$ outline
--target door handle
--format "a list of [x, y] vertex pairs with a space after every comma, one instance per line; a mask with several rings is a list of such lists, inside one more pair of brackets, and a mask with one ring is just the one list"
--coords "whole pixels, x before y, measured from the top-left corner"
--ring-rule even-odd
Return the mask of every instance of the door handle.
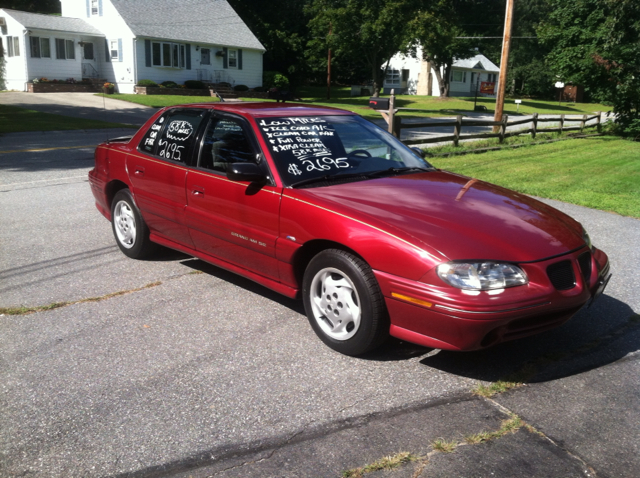
[[192, 189], [192, 195], [199, 197], [200, 197], [204, 196], [205, 192], [205, 190], [203, 187], [197, 186], [193, 186]]
[[140, 177], [144, 176], [145, 168], [141, 166], [135, 166], [134, 175]]

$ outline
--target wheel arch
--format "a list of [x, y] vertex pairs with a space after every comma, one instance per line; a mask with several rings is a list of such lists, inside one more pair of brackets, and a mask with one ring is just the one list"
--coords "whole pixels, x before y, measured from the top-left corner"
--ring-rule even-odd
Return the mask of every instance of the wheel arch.
[[367, 262], [358, 252], [347, 246], [338, 242], [324, 239], [314, 239], [307, 242], [299, 248], [294, 257], [294, 271], [296, 280], [300, 287], [302, 286], [303, 278], [306, 269], [309, 263], [316, 255], [325, 250], [330, 249], [339, 249], [351, 253], [355, 255], [365, 262]]
[[113, 199], [117, 193], [119, 191], [123, 189], [130, 189], [130, 187], [125, 183], [119, 180], [113, 180], [107, 185], [106, 189], [106, 193], [108, 204], [109, 210], [111, 210]]

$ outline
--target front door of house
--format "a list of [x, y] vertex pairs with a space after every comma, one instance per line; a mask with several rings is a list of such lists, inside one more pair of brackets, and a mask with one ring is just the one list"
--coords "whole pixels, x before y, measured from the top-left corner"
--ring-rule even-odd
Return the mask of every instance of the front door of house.
[[98, 78], [99, 74], [96, 66], [96, 62], [94, 48], [94, 44], [91, 42], [81, 42], [83, 50], [82, 69], [82, 78]]
[[202, 48], [201, 51], [201, 64], [204, 65], [210, 65], [210, 49], [206, 48]]

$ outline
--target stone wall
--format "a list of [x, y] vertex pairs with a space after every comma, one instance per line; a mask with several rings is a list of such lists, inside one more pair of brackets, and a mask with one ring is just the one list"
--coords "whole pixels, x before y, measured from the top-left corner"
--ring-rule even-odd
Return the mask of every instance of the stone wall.
[[146, 87], [136, 86], [135, 89], [135, 93], [143, 95], [169, 95], [192, 96], [215, 96], [210, 90], [206, 89], [199, 89], [177, 88]]
[[102, 92], [102, 85], [94, 84], [86, 84], [82, 83], [72, 84], [45, 82], [35, 83], [27, 83], [28, 92], [35, 93], [42, 93], [49, 92], [47, 93], [64, 92]]

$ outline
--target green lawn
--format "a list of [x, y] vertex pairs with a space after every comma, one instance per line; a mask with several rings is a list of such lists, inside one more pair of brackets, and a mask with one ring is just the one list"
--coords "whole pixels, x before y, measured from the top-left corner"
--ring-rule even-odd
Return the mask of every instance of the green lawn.
[[219, 102], [219, 98], [208, 96], [187, 96], [165, 95], [148, 95], [126, 94], [114, 94], [108, 95], [98, 94], [98, 96], [105, 96], [109, 98], [122, 100], [146, 106], [157, 108], [182, 104], [195, 103], [206, 103]]
[[115, 123], [105, 122], [97, 120], [83, 119], [53, 114], [45, 113], [8, 105], [0, 105], [0, 132], [5, 133], [40, 131], [74, 130], [85, 129], [120, 128], [133, 127], [130, 125]]
[[[453, 97], [441, 100], [437, 97], [433, 97], [410, 95], [398, 95], [396, 99], [396, 107], [411, 109], [401, 110], [399, 114], [405, 117], [434, 117], [451, 116], [472, 112], [474, 108], [474, 98]], [[370, 119], [380, 119], [381, 115], [368, 107], [369, 97], [350, 97], [350, 88], [344, 87], [333, 87], [331, 93], [331, 100], [326, 99], [327, 87], [303, 87], [296, 90], [303, 102], [346, 109]], [[564, 114], [573, 115], [591, 113], [598, 111], [608, 111], [612, 108], [599, 104], [580, 103], [576, 104], [561, 103], [562, 105], [552, 101], [524, 100], [517, 114], [514, 100], [510, 99], [505, 103], [504, 112], [509, 115], [538, 113], [543, 114]], [[158, 95], [113, 94], [108, 97], [154, 107], [160, 107], [179, 104], [206, 102], [214, 102], [219, 100], [212, 97], [198, 97]], [[487, 114], [493, 114], [495, 105], [495, 99], [479, 98], [477, 104], [487, 106]], [[244, 101], [275, 101], [273, 100], [258, 100], [248, 98]]]
[[[448, 116], [472, 112], [474, 108], [474, 98], [454, 97], [443, 99], [436, 97], [409, 95], [396, 95], [396, 107], [418, 109], [422, 111], [401, 110], [400, 115], [405, 116], [421, 117]], [[559, 105], [557, 101], [548, 101], [523, 99], [518, 109], [513, 99], [506, 99], [504, 107], [504, 113], [510, 115], [526, 115], [535, 113], [544, 114], [564, 114], [573, 115], [591, 113], [598, 111], [608, 111], [612, 108], [601, 104], [585, 103], [563, 103]], [[306, 101], [329, 106], [339, 107], [350, 110], [367, 117], [376, 118], [380, 117], [379, 113], [374, 112], [368, 108], [368, 97], [350, 97], [350, 88], [343, 88], [333, 87], [331, 93], [331, 100], [326, 100], [327, 87], [303, 87], [298, 90], [299, 95]], [[493, 114], [495, 107], [495, 99], [487, 98], [478, 98], [477, 104], [486, 106], [488, 114]], [[389, 95], [381, 95], [385, 97]]]
[[558, 200], [633, 217], [640, 218], [640, 143], [612, 137], [599, 137], [584, 139], [574, 139], [552, 143], [478, 154], [432, 158], [428, 160], [437, 167], [480, 179], [531, 195]]

